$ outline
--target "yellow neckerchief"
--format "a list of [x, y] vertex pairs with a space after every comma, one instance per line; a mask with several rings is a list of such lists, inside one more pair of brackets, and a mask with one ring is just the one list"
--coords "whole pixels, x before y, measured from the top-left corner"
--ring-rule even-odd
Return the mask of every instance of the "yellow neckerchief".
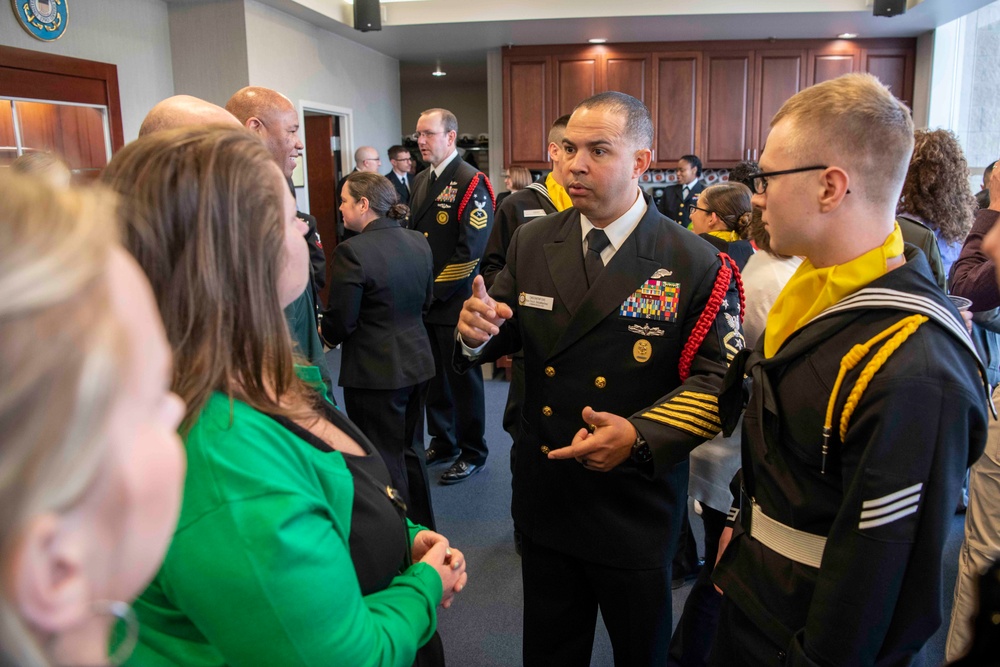
[[789, 336], [820, 313], [886, 273], [888, 260], [900, 256], [903, 252], [903, 241], [899, 225], [895, 224], [894, 229], [882, 245], [846, 263], [823, 268], [815, 268], [808, 258], [804, 260], [777, 297], [767, 317], [764, 350], [765, 357], [772, 357]]
[[738, 233], [734, 231], [724, 230], [726, 231], [712, 231], [708, 232], [711, 236], [716, 237], [728, 242], [734, 242], [740, 240]]
[[563, 186], [559, 185], [554, 179], [551, 173], [546, 176], [545, 184], [550, 198], [557, 211], [561, 212], [573, 206], [572, 200], [571, 200]]

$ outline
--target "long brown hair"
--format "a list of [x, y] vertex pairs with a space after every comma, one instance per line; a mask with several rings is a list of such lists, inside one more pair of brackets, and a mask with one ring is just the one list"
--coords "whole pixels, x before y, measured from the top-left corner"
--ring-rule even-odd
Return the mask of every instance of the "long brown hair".
[[709, 186], [703, 190], [698, 199], [699, 206], [715, 213], [726, 226], [729, 231], [734, 231], [743, 239], [747, 238], [748, 230], [751, 219], [751, 193], [748, 187], [741, 183], [730, 181]]
[[146, 136], [126, 146], [110, 163], [101, 178], [121, 194], [120, 216], [125, 223], [125, 245], [146, 273], [153, 288], [174, 354], [174, 390], [189, 406], [181, 431], [186, 434], [213, 391], [223, 391], [244, 401], [257, 410], [282, 415], [296, 414], [287, 405], [304, 405], [295, 399], [313, 395], [294, 372], [293, 347], [276, 286], [284, 260], [283, 180], [279, 178], [270, 153], [258, 139], [241, 129], [221, 126], [166, 131]]
[[949, 243], [962, 242], [970, 231], [977, 205], [968, 181], [969, 170], [967, 161], [956, 136], [948, 130], [916, 130], [915, 135], [915, 145], [903, 186], [898, 211], [919, 215], [932, 229], [939, 230], [942, 239]]

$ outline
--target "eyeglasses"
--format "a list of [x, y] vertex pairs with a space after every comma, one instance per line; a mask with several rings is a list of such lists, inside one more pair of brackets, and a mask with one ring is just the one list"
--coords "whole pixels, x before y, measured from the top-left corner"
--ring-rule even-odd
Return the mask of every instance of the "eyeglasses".
[[767, 187], [767, 179], [777, 176], [803, 172], [827, 169], [827, 166], [816, 165], [818, 166], [813, 166], [770, 172], [762, 172], [751, 174], [746, 178], [745, 182], [755, 194], [765, 194]]
[[397, 162], [412, 162], [414, 158], [410, 157], [405, 157], [407, 158], [390, 158], [390, 161]]
[[692, 204], [692, 205], [688, 206], [692, 209], [701, 211], [707, 214], [708, 215], [710, 215], [715, 212], [708, 209], [703, 208]]
[[363, 162], [367, 162], [372, 161], [379, 163], [381, 163], [381, 159], [377, 157], [375, 158], [367, 158], [363, 159]]
[[415, 133], [417, 134], [418, 139], [423, 138], [428, 138], [435, 135], [446, 134], [442, 131], [435, 132], [427, 131], [419, 131]]

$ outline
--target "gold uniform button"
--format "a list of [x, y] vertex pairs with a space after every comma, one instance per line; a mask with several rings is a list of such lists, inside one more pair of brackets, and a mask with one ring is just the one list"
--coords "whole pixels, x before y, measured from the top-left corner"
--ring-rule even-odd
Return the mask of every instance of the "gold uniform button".
[[553, 412], [553, 410], [548, 406], [544, 406], [542, 409], [542, 414], [547, 417], [548, 417], [552, 416]]
[[547, 366], [544, 370], [545, 375], [550, 378], [554, 376], [556, 372], [553, 366]]
[[540, 450], [542, 454], [547, 456], [550, 451], [551, 451], [549, 447], [547, 446], [542, 446], [541, 445]]
[[601, 389], [605, 388], [607, 383], [606, 379], [602, 376], [598, 376], [595, 380], [594, 384], [597, 388]]
[[426, 237], [424, 238], [429, 238], [429, 234], [428, 232], [424, 232], [424, 234], [422, 234]]

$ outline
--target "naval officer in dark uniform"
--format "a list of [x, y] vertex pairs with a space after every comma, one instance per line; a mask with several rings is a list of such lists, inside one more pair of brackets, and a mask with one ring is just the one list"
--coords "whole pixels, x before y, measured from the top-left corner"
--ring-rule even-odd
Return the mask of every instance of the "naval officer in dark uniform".
[[485, 417], [483, 378], [479, 367], [466, 374], [456, 373], [450, 362], [454, 344], [454, 331], [463, 302], [470, 295], [473, 277], [477, 274], [492, 224], [494, 209], [494, 195], [487, 177], [459, 158], [455, 146], [458, 126], [456, 117], [446, 109], [430, 109], [421, 114], [417, 123], [418, 145], [421, 155], [432, 167], [418, 174], [411, 189], [411, 228], [423, 233], [431, 247], [434, 261], [434, 298], [425, 320], [435, 356], [436, 375], [430, 382], [426, 405], [427, 425], [432, 441], [427, 451], [427, 463], [432, 464], [458, 456], [457, 460], [442, 474], [441, 481], [446, 484], [461, 482], [482, 469], [489, 453], [484, 439]]
[[691, 206], [696, 203], [699, 195], [706, 187], [700, 179], [702, 175], [702, 165], [700, 159], [694, 155], [686, 155], [679, 159], [676, 172], [678, 179], [678, 183], [665, 189], [660, 204], [660, 211], [665, 215], [685, 227], [690, 228], [690, 214]]
[[662, 216], [637, 184], [650, 162], [653, 130], [648, 109], [637, 99], [612, 91], [585, 100], [572, 114], [563, 139], [565, 184], [574, 208], [521, 225], [514, 233], [504, 266], [488, 295], [480, 277], [462, 311], [454, 361], [461, 368], [523, 348], [525, 360], [525, 392], [522, 425], [517, 435], [512, 514], [523, 537], [524, 635], [523, 658], [526, 666], [589, 666], [598, 609], [606, 623], [618, 666], [663, 664], [671, 632], [671, 564], [681, 513], [686, 510], [688, 452], [720, 431], [715, 398], [726, 368], [727, 351], [742, 348], [739, 299], [728, 260], [722, 261], [711, 245]]

